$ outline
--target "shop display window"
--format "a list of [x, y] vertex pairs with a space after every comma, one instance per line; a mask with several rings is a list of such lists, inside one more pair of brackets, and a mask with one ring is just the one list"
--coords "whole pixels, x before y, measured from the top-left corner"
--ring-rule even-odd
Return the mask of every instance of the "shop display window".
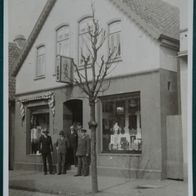
[[107, 97], [102, 98], [102, 136], [102, 152], [119, 153], [141, 153], [142, 142], [141, 125], [140, 99], [140, 93], [131, 93], [133, 94], [119, 95]]
[[29, 143], [29, 147], [28, 148], [29, 154], [38, 155], [40, 155], [39, 148], [39, 141], [43, 130], [48, 128], [49, 126], [49, 114], [48, 112], [42, 113], [38, 111], [32, 111], [30, 114], [30, 129], [28, 134], [26, 135], [28, 136], [27, 141]]

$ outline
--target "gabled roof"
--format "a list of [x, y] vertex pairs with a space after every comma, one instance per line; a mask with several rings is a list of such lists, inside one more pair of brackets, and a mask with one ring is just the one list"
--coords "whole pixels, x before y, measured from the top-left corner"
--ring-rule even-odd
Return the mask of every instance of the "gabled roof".
[[154, 38], [158, 39], [162, 36], [164, 36], [172, 39], [179, 40], [179, 10], [178, 8], [167, 3], [161, 0], [109, 0], [114, 4], [121, 10], [145, 31]]
[[15, 67], [14, 67], [16, 64], [16, 62], [19, 57], [21, 53], [21, 49], [18, 48], [16, 43], [9, 43], [9, 49], [8, 53], [9, 57], [8, 61], [9, 67], [9, 99], [10, 101], [14, 100], [15, 96], [15, 77], [14, 77], [11, 75], [12, 71]]
[[[157, 40], [166, 39], [174, 42], [178, 42], [179, 38], [179, 9], [161, 0], [108, 0], [116, 6], [139, 26], [152, 37]], [[16, 64], [15, 69], [13, 72], [13, 75], [16, 76], [28, 54], [32, 46], [43, 26], [46, 20], [56, 1], [57, 0], [48, 0], [44, 8], [33, 29], [30, 35], [19, 59]]]

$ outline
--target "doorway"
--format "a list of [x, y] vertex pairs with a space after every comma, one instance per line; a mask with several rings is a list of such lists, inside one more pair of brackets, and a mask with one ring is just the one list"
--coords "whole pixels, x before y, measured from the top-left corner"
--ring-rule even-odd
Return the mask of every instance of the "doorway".
[[71, 100], [64, 102], [63, 107], [63, 128], [68, 135], [69, 133], [69, 129], [72, 124], [76, 122], [81, 124], [82, 126], [83, 120], [83, 107], [82, 100], [76, 99], [72, 99], [74, 100]]

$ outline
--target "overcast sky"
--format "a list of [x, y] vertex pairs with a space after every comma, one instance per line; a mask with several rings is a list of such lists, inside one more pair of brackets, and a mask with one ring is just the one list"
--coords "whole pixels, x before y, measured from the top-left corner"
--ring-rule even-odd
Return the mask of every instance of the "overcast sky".
[[8, 21], [9, 41], [13, 41], [16, 35], [21, 34], [22, 34], [27, 38], [32, 30], [34, 25], [40, 14], [47, 0], [8, 0]]
[[[9, 41], [13, 41], [16, 35], [22, 34], [27, 38], [32, 30], [34, 25], [42, 10], [47, 0], [8, 0], [8, 21]], [[182, 0], [163, 0], [174, 5], [179, 6], [179, 2]]]

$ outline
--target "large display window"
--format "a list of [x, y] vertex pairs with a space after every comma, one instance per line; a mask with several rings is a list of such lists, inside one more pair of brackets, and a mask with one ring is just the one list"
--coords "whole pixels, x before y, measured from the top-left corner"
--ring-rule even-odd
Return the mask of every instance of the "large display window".
[[138, 92], [136, 93], [124, 94], [120, 95], [110, 96], [101, 98], [102, 104], [102, 152], [121, 153], [141, 153], [142, 142], [141, 125], [140, 97], [140, 93]]

